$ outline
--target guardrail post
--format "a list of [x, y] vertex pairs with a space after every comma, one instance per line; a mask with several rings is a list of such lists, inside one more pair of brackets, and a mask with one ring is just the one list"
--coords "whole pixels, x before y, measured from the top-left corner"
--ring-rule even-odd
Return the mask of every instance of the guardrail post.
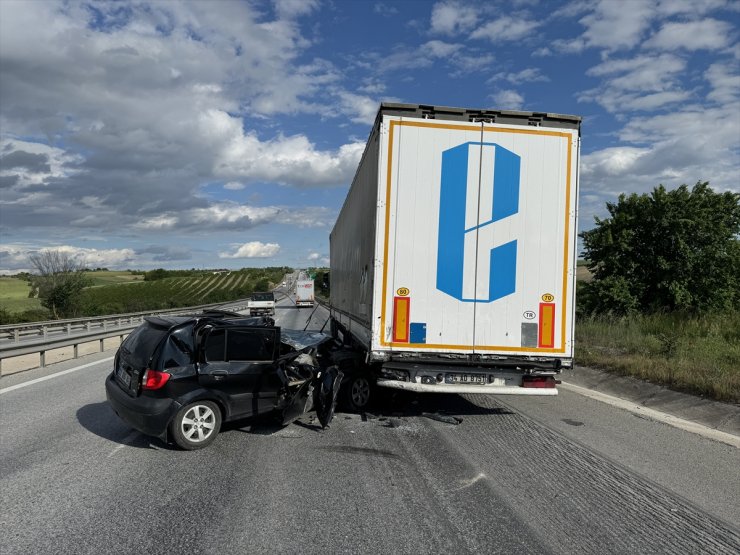
[[104, 339], [100, 339], [100, 352], [103, 352], [104, 350]]
[[86, 322], [86, 327], [87, 331], [90, 331], [91, 329], [91, 322], [89, 321]]
[[67, 335], [71, 335], [72, 330], [72, 326], [71, 323], [69, 323], [66, 325], [66, 329]]
[[14, 342], [16, 342], [16, 344], [19, 340], [19, 330], [17, 327], [14, 331]]
[[43, 368], [45, 367], [45, 351], [41, 351], [39, 352], [40, 356], [40, 367]]
[[42, 334], [44, 338], [47, 338], [48, 334], [48, 330], [47, 326], [42, 326]]
[[73, 347], [73, 358], [78, 358], [79, 352], [78, 353], [79, 347], [79, 345], [78, 344], [74, 344]]

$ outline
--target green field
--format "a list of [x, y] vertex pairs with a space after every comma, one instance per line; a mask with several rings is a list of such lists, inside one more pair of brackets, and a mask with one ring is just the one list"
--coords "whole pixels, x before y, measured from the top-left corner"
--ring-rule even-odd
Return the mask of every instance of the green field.
[[133, 274], [128, 271], [92, 271], [90, 272], [85, 272], [85, 276], [91, 281], [91, 287], [119, 284], [132, 283], [139, 281], [143, 281], [144, 277], [139, 274]]
[[[144, 282], [144, 275], [123, 271], [105, 271], [85, 272], [92, 285], [82, 291], [77, 316], [92, 316], [174, 308], [224, 302], [245, 298], [256, 289], [265, 290], [273, 287], [282, 280], [288, 268], [262, 268], [218, 272], [206, 271], [164, 272], [177, 277], [167, 277]], [[49, 312], [42, 307], [38, 299], [28, 299], [30, 287], [24, 280], [0, 276], [0, 320], [5, 323], [45, 320], [51, 318]]]
[[[89, 316], [174, 308], [230, 301], [246, 297], [256, 289], [269, 289], [281, 281], [286, 270], [282, 268], [268, 268], [266, 269], [247, 269], [216, 273], [208, 271], [201, 271], [189, 276], [177, 277], [168, 277], [151, 281], [144, 281], [142, 276], [120, 276], [121, 281], [117, 284], [89, 287], [84, 290], [81, 296], [81, 314]], [[139, 282], [131, 278], [139, 278]]]
[[16, 313], [23, 312], [28, 310], [41, 309], [41, 305], [38, 299], [28, 297], [30, 290], [29, 284], [25, 281], [19, 279], [8, 277], [0, 277], [0, 308], [10, 313]]

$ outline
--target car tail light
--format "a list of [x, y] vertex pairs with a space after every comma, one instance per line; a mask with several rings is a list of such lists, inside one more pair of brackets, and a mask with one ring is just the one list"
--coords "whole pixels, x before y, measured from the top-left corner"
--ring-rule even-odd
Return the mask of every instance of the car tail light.
[[144, 373], [142, 380], [142, 389], [147, 390], [155, 390], [159, 389], [165, 385], [171, 376], [169, 373], [148, 369]]
[[528, 375], [523, 377], [522, 382], [522, 387], [529, 388], [555, 388], [557, 383], [554, 377], [550, 376], [536, 376]]

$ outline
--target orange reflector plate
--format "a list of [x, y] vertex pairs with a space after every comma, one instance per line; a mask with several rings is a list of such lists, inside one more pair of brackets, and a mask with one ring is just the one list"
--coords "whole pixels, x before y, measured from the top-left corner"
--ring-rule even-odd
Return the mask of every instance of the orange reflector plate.
[[410, 297], [394, 297], [393, 326], [393, 342], [409, 343], [409, 325], [410, 303]]
[[554, 336], [555, 330], [554, 326], [555, 316], [555, 303], [539, 303], [539, 329], [538, 346], [545, 348], [554, 348]]

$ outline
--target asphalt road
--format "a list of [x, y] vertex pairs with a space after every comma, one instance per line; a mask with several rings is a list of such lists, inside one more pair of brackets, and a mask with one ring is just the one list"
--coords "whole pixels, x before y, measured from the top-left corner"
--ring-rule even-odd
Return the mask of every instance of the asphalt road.
[[[0, 379], [0, 553], [15, 553], [509, 553], [740, 553], [740, 450], [632, 414], [570, 392], [551, 398], [497, 398], [449, 395], [389, 397], [370, 415], [338, 414], [330, 428], [323, 431], [308, 417], [283, 429], [266, 420], [228, 425], [208, 449], [186, 453], [132, 431], [106, 405], [103, 381], [110, 368], [110, 352]], [[280, 326], [302, 328], [312, 310], [288, 308], [284, 300], [276, 315]], [[461, 425], [453, 425], [421, 416], [434, 410], [463, 417]], [[1, 390], [84, 364], [90, 366], [12, 390]], [[317, 311], [311, 327], [320, 327], [326, 318]]]

